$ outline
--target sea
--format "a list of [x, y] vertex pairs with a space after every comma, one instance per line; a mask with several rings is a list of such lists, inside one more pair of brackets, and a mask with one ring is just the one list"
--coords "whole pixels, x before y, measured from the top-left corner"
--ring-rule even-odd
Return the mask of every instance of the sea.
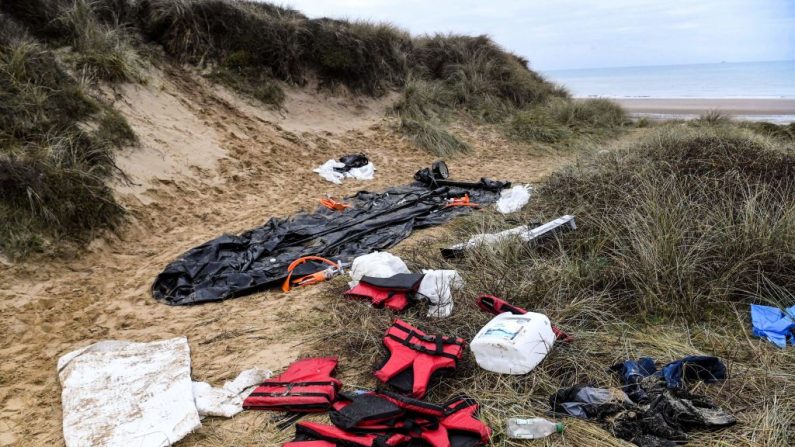
[[[772, 62], [718, 63], [681, 65], [578, 69], [542, 71], [546, 78], [565, 87], [576, 97], [603, 97], [619, 99], [626, 98], [720, 99], [786, 99], [791, 105], [795, 99], [795, 61], [778, 61]], [[795, 121], [795, 106], [787, 105], [786, 114], [769, 115], [763, 110], [749, 115], [733, 115], [739, 119], [768, 121], [784, 124]], [[664, 119], [669, 118], [692, 118], [699, 115], [635, 113], [633, 115]]]
[[550, 80], [564, 86], [576, 97], [651, 98], [795, 98], [795, 61], [778, 61], [772, 62], [715, 63], [705, 64], [629, 67], [557, 70], [541, 72]]

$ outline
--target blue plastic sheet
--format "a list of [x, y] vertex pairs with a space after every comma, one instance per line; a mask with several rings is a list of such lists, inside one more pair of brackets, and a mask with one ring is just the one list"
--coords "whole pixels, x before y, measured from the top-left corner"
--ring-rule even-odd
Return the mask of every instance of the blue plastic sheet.
[[783, 311], [775, 307], [760, 305], [751, 305], [751, 315], [753, 330], [753, 334], [758, 337], [766, 339], [780, 348], [786, 347], [787, 341], [787, 336], [791, 337], [792, 344], [795, 345], [795, 337], [793, 337], [793, 330], [795, 330], [795, 304]]

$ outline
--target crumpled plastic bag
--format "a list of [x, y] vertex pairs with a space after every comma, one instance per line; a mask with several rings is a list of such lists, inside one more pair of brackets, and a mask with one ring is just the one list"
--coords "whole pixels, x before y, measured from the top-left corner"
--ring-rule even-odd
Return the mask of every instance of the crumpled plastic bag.
[[428, 299], [430, 304], [428, 310], [427, 317], [444, 318], [450, 316], [453, 310], [453, 306], [452, 291], [461, 289], [464, 285], [463, 279], [456, 270], [422, 270], [425, 276], [421, 282], [418, 290], [418, 294]]
[[795, 304], [783, 311], [775, 307], [760, 305], [751, 305], [751, 315], [753, 330], [753, 334], [758, 337], [766, 339], [780, 348], [786, 347], [787, 341], [787, 336], [791, 337], [793, 345], [795, 345], [795, 335], [792, 330], [795, 330]]
[[410, 271], [404, 262], [398, 257], [387, 252], [379, 252], [377, 251], [369, 254], [356, 257], [351, 264], [350, 271], [351, 281], [348, 283], [351, 288], [357, 285], [363, 276], [367, 276], [375, 278], [389, 278], [400, 273], [410, 273]]
[[231, 417], [243, 411], [243, 402], [255, 387], [272, 376], [272, 371], [260, 369], [249, 369], [241, 372], [233, 381], [228, 381], [221, 387], [215, 388], [205, 382], [193, 382], [192, 387], [196, 407], [200, 417], [210, 416]]
[[509, 189], [503, 190], [499, 199], [496, 204], [497, 211], [503, 214], [507, 214], [519, 211], [528, 203], [533, 188], [529, 185], [517, 185]]
[[343, 168], [347, 165], [339, 161], [331, 159], [312, 171], [319, 174], [323, 179], [336, 184], [341, 184], [344, 179], [349, 178], [353, 178], [359, 180], [372, 180], [376, 169], [373, 163], [371, 162], [361, 167], [352, 168], [345, 172], [340, 172], [334, 169], [337, 168]]

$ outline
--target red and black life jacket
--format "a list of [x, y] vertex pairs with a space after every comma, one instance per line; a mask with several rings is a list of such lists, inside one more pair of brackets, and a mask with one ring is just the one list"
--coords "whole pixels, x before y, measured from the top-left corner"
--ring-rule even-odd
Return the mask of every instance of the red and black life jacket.
[[329, 416], [336, 426], [344, 431], [362, 433], [403, 433], [432, 447], [471, 447], [483, 445], [489, 441], [491, 430], [477, 418], [479, 407], [475, 401], [466, 397], [456, 398], [443, 405], [437, 405], [390, 392], [379, 392], [353, 396], [350, 401], [341, 400], [335, 403], [335, 408]]
[[[528, 313], [528, 311], [520, 307], [512, 305], [501, 299], [495, 296], [486, 294], [482, 294], [477, 297], [477, 305], [484, 311], [496, 315], [507, 312], [518, 315]], [[553, 324], [551, 328], [556, 337], [557, 340], [564, 342], [571, 342], [574, 338], [566, 333], [557, 326]]]
[[245, 399], [243, 407], [249, 409], [300, 412], [304, 413], [313, 412], [321, 412], [329, 410], [337, 397], [337, 393], [343, 383], [332, 377], [337, 365], [337, 357], [324, 357], [299, 360], [291, 364], [283, 373], [276, 377], [265, 381], [259, 386]]
[[296, 435], [294, 440], [283, 445], [283, 447], [333, 447], [337, 446], [348, 447], [394, 447], [407, 444], [412, 438], [404, 434], [396, 433], [356, 433], [345, 431], [335, 426], [311, 422], [298, 422], [296, 426]]
[[402, 392], [420, 398], [426, 394], [428, 385], [433, 376], [443, 374], [454, 370], [462, 356], [467, 342], [462, 338], [437, 335], [429, 335], [397, 318], [392, 326], [387, 330], [383, 342], [389, 353], [382, 367], [374, 373], [376, 378]]
[[388, 278], [377, 278], [366, 276], [362, 277], [358, 284], [343, 294], [349, 298], [357, 298], [369, 300], [375, 308], [386, 307], [394, 311], [401, 311], [407, 308], [413, 301], [420, 284], [425, 274], [401, 273]]

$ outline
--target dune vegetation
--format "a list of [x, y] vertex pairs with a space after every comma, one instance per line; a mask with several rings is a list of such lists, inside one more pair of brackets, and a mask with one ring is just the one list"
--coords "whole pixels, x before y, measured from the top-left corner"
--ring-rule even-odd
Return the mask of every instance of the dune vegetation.
[[[505, 418], [520, 416], [546, 416], [550, 397], [557, 389], [578, 384], [621, 386], [617, 376], [606, 369], [626, 359], [649, 355], [662, 363], [693, 354], [719, 356], [728, 366], [730, 379], [718, 385], [697, 387], [740, 421], [734, 428], [696, 434], [691, 445], [790, 446], [795, 409], [792, 365], [795, 354], [752, 337], [748, 307], [752, 303], [784, 307], [792, 304], [795, 293], [795, 148], [771, 137], [764, 137], [724, 119], [658, 125], [636, 138], [628, 138], [582, 157], [579, 162], [556, 173], [536, 190], [529, 206], [510, 222], [497, 213], [478, 213], [454, 224], [447, 236], [396, 250], [411, 268], [454, 268], [467, 280], [467, 286], [456, 298], [453, 316], [440, 320], [426, 318], [422, 305], [400, 316], [429, 332], [459, 336], [470, 340], [491, 317], [473, 305], [477, 293], [493, 293], [515, 304], [546, 315], [577, 339], [570, 344], [557, 343], [552, 353], [528, 376], [503, 376], [481, 370], [470, 355], [465, 358], [458, 371], [433, 390], [429, 400], [442, 401], [461, 392], [474, 396], [483, 406], [483, 417], [496, 431], [496, 445], [526, 445], [503, 437]], [[371, 312], [363, 302], [337, 299], [335, 307], [307, 324], [330, 329], [313, 340], [316, 353], [338, 353], [346, 364], [377, 365], [384, 354], [379, 342], [391, 316], [386, 312]], [[511, 240], [493, 247], [480, 247], [463, 260], [447, 261], [436, 250], [480, 233], [499, 231], [523, 222], [545, 222], [564, 214], [575, 214], [579, 228], [530, 247]], [[568, 419], [564, 445], [627, 445], [588, 422]], [[368, 368], [361, 368], [353, 381], [360, 386], [376, 386]]]

